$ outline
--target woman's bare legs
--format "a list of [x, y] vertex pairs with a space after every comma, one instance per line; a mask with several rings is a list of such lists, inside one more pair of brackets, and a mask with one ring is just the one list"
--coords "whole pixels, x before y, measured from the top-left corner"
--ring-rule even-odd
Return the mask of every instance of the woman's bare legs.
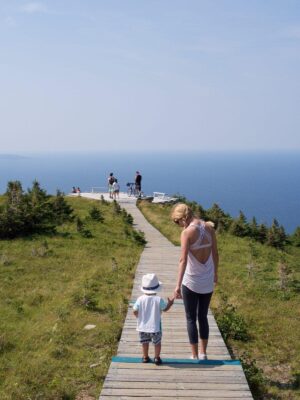
[[206, 356], [206, 351], [208, 343], [208, 339], [200, 339], [200, 354], [205, 354]]

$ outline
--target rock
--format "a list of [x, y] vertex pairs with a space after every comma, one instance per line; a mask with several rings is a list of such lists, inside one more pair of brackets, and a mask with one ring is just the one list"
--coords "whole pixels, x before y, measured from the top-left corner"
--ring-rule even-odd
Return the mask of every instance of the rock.
[[83, 329], [87, 330], [91, 330], [95, 328], [97, 326], [92, 324], [88, 324], [86, 325], [85, 325]]

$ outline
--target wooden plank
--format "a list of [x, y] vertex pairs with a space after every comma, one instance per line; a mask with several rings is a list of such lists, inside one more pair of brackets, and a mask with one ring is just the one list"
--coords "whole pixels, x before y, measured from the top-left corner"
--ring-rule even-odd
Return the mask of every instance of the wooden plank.
[[[101, 393], [100, 400], [135, 400], [138, 398], [156, 400], [166, 400], [170, 399], [174, 400], [174, 397], [166, 395], [164, 397], [160, 396], [153, 396], [150, 394], [145, 394], [141, 396], [135, 396], [137, 395], [132, 396], [124, 395], [119, 396], [107, 395], [102, 395]], [[246, 398], [244, 397], [240, 397], [236, 394], [229, 398], [232, 400], [241, 400]], [[221, 394], [221, 398], [220, 396], [216, 397], [217, 396], [209, 397], [209, 400], [217, 400], [224, 399]], [[187, 400], [187, 397], [182, 397], [178, 395], [177, 394], [176, 399], [177, 400]], [[195, 396], [197, 397], [191, 396], [193, 397], [189, 397], [189, 400], [199, 400], [200, 396]], [[254, 397], [250, 396], [247, 398], [251, 399]]]
[[[252, 398], [251, 392], [243, 390], [238, 391], [228, 390], [193, 390], [187, 389], [183, 390], [177, 389], [178, 390], [167, 389], [162, 389], [151, 389], [151, 396], [161, 396], [165, 395], [172, 398], [177, 398], [178, 395], [186, 399], [194, 396], [200, 398], [210, 399], [212, 397], [231, 399], [235, 396], [246, 399]], [[101, 393], [102, 395], [117, 396], [125, 396], [127, 395], [145, 397], [149, 396], [149, 391], [143, 389], [137, 388], [132, 388], [128, 389], [124, 388], [119, 389], [117, 388], [103, 388]]]
[[214, 378], [217, 383], [219, 377], [231, 377], [229, 378], [239, 377], [243, 378], [244, 376], [243, 371], [217, 371], [199, 370], [195, 371], [187, 370], [184, 371], [180, 369], [181, 373], [176, 374], [172, 371], [168, 371], [164, 372], [157, 370], [157, 372], [151, 371], [145, 371], [141, 372], [141, 371], [137, 369], [133, 370], [132, 368], [127, 370], [118, 370], [114, 372], [110, 371], [107, 376], [111, 376], [113, 375], [125, 377], [128, 376], [136, 377], [137, 375], [145, 377], [156, 377], [159, 381], [160, 377], [168, 378], [176, 380], [180, 379], [193, 377], [194, 379], [209, 377]]
[[229, 364], [215, 364], [217, 365], [201, 363], [179, 364], [163, 364], [158, 367], [152, 363], [140, 363], [142, 364], [137, 363], [119, 362], [112, 362], [109, 370], [137, 369], [141, 372], [149, 370], [156, 372], [162, 373], [165, 371], [171, 371], [175, 373], [180, 371], [184, 372], [185, 370], [203, 371], [239, 371], [243, 372], [241, 365]]
[[109, 388], [113, 389], [116, 388], [120, 389], [121, 388], [128, 389], [132, 388], [137, 389], [158, 389], [185, 390], [219, 390], [241, 391], [241, 390], [250, 391], [247, 384], [238, 383], [232, 384], [215, 382], [211, 383], [203, 382], [182, 382], [142, 381], [135, 381], [105, 380], [104, 388]]

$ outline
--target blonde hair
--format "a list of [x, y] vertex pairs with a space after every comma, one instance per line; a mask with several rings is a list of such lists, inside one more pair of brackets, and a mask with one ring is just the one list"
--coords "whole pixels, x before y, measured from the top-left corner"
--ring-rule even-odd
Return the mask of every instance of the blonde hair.
[[[192, 210], [190, 207], [183, 203], [179, 203], [173, 207], [171, 214], [171, 218], [173, 221], [177, 221], [181, 219], [185, 219], [186, 220], [194, 217], [194, 215]], [[216, 227], [215, 226], [215, 223], [211, 221], [206, 221], [205, 223], [212, 228]]]
[[178, 203], [180, 204], [175, 205], [172, 210], [171, 215], [172, 220], [188, 219], [194, 217], [192, 209], [190, 207], [183, 203]]

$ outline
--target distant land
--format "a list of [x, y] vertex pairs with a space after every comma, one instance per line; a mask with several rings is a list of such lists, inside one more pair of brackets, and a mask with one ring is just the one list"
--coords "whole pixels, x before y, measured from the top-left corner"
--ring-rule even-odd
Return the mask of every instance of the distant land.
[[0, 159], [10, 159], [8, 160], [17, 159], [25, 159], [29, 157], [27, 157], [22, 155], [10, 154], [0, 154]]

